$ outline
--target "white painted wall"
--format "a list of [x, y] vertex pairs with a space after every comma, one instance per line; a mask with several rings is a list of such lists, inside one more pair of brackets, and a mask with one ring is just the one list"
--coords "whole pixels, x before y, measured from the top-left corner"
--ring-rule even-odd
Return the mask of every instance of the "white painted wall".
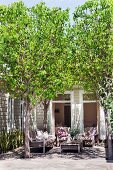
[[102, 107], [100, 105], [100, 117], [99, 121], [100, 125], [99, 128], [99, 136], [101, 140], [104, 140], [106, 137], [106, 133], [105, 124], [105, 120], [104, 111]]
[[84, 130], [84, 119], [83, 106], [83, 93], [84, 91], [83, 90], [79, 90], [79, 104], [80, 102], [79, 106], [80, 118], [80, 132], [83, 132]]
[[79, 128], [81, 133], [82, 131], [83, 133], [84, 128], [83, 123], [83, 90], [78, 89], [74, 89], [74, 91], [72, 91], [71, 96], [71, 110], [72, 118], [71, 122], [72, 120], [72, 126], [70, 127], [75, 128], [73, 127], [78, 128]]
[[73, 128], [76, 123], [75, 110], [75, 102], [74, 91], [72, 91], [71, 94], [71, 128]]
[[43, 105], [41, 103], [37, 103], [36, 110], [36, 120], [37, 128], [39, 129], [43, 129], [43, 124], [44, 116]]
[[51, 100], [50, 103], [48, 111], [49, 116], [49, 120], [50, 126], [49, 124], [50, 129], [50, 133], [53, 135], [55, 135], [55, 119], [54, 110], [54, 106]]

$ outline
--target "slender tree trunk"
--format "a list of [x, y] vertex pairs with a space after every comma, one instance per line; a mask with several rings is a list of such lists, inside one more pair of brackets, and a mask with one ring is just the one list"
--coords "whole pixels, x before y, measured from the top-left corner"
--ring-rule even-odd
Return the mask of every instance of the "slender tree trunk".
[[46, 99], [43, 103], [44, 109], [44, 121], [43, 122], [44, 130], [47, 130], [47, 113], [50, 101], [46, 101]]
[[29, 125], [30, 121], [29, 123], [30, 113], [30, 104], [28, 100], [26, 100], [24, 105], [25, 117], [25, 132], [24, 130], [25, 136], [25, 142], [24, 146], [25, 150], [25, 158], [30, 158], [30, 152], [29, 139]]
[[106, 156], [108, 160], [113, 160], [113, 154], [112, 141], [111, 128], [110, 117], [110, 113], [108, 109], [105, 109], [104, 111], [105, 115], [105, 119], [106, 131], [106, 139], [107, 145], [106, 152]]

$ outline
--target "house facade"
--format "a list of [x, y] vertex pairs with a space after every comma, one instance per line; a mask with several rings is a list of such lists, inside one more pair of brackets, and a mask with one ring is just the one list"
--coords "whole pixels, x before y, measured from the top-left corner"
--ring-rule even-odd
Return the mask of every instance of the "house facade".
[[64, 126], [74, 128], [79, 128], [81, 133], [85, 131], [83, 130], [87, 127], [91, 127], [93, 126], [97, 127], [100, 139], [105, 139], [105, 119], [103, 110], [95, 96], [91, 93], [87, 93], [82, 89], [78, 88], [74, 88], [73, 91], [66, 91], [64, 95], [60, 94], [59, 94], [57, 98], [50, 102], [50, 106], [48, 112], [49, 117], [50, 129], [51, 133], [54, 133], [55, 131], [55, 127], [58, 126]]
[[[79, 128], [81, 133], [82, 132], [83, 132], [85, 127], [87, 127], [96, 126], [98, 130], [100, 139], [105, 139], [105, 121], [103, 109], [100, 106], [98, 101], [95, 96], [91, 93], [85, 93], [83, 89], [77, 88], [75, 88], [71, 91], [67, 91], [63, 94], [58, 94], [58, 95], [54, 100], [50, 101], [50, 103], [48, 111], [48, 128], [51, 134], [55, 134], [55, 127], [58, 126], [64, 126], [74, 128]], [[9, 95], [8, 94], [0, 93], [0, 130], [4, 129], [3, 128], [7, 129], [16, 128], [24, 129], [24, 121], [23, 104], [21, 100], [15, 99], [11, 99]], [[30, 121], [31, 123], [31, 127], [34, 128], [43, 129], [43, 118], [44, 120], [43, 105], [40, 104], [42, 103], [37, 103], [36, 107], [33, 109]]]

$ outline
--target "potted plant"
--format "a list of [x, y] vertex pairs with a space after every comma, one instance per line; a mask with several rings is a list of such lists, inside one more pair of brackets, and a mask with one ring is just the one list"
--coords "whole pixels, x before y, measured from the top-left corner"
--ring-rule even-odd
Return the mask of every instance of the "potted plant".
[[80, 133], [80, 130], [77, 128], [72, 128], [70, 131], [70, 135], [72, 139], [76, 139], [76, 135]]

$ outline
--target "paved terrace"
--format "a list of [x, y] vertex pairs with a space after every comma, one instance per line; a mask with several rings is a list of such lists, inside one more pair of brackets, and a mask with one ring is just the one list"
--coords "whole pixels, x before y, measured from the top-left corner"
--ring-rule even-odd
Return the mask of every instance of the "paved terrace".
[[58, 148], [54, 148], [46, 153], [45, 155], [39, 153], [33, 154], [32, 158], [28, 159], [22, 159], [22, 156], [20, 151], [10, 152], [8, 154], [2, 155], [0, 157], [0, 170], [113, 170], [113, 163], [111, 162], [108, 163], [105, 158], [105, 152], [103, 147], [96, 147], [92, 148], [85, 148], [82, 153], [78, 154], [79, 153], [70, 153], [65, 152], [60, 154], [60, 149]]

